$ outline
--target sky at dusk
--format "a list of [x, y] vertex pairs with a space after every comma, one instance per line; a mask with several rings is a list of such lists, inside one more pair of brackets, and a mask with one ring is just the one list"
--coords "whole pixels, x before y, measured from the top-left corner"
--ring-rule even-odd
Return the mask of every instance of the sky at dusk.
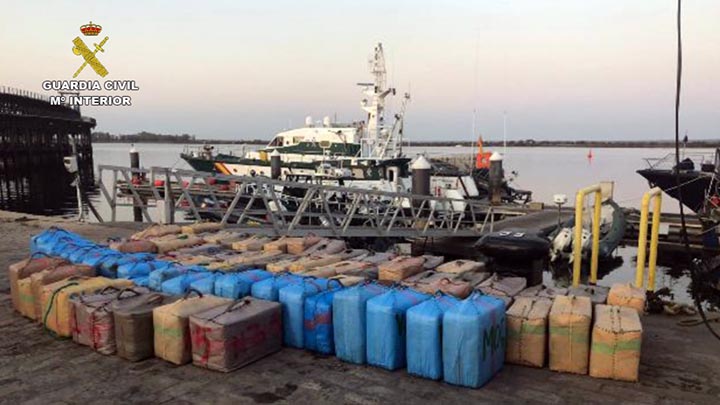
[[[345, 121], [365, 119], [359, 105], [361, 93], [355, 83], [370, 80], [367, 61], [376, 42], [384, 43], [390, 82], [401, 93], [409, 91], [413, 97], [406, 114], [405, 135], [411, 140], [471, 140], [475, 109], [477, 132], [490, 139], [502, 138], [503, 111], [507, 111], [508, 139], [672, 139], [676, 45], [674, 0], [628, 0], [324, 1], [8, 1], [0, 15], [0, 85], [40, 92], [42, 80], [69, 80], [83, 60], [72, 53], [72, 39], [79, 35], [79, 26], [91, 20], [104, 28], [98, 39], [82, 37], [89, 45], [108, 35], [105, 52], [97, 56], [110, 72], [105, 80], [135, 80], [141, 90], [131, 93], [133, 106], [84, 108], [83, 114], [97, 118], [97, 130], [115, 133], [153, 132], [193, 134], [200, 138], [233, 139], [268, 139], [283, 128], [302, 125], [308, 114], [319, 120], [326, 115]], [[720, 137], [720, 0], [693, 0], [684, 2], [684, 81], [681, 129], [694, 139]], [[88, 68], [77, 79], [103, 81]], [[92, 94], [125, 94], [105, 91]]]

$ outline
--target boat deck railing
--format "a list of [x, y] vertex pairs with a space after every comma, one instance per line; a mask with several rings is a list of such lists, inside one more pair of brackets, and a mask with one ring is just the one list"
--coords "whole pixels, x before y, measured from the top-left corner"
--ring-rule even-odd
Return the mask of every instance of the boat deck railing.
[[[703, 164], [715, 164], [717, 168], [718, 160], [718, 153], [717, 149], [714, 153], [706, 152], [681, 152], [680, 157], [680, 161], [687, 159], [691, 160], [698, 171]], [[649, 169], [662, 170], [672, 170], [676, 164], [676, 153], [670, 153], [661, 158], [646, 158], [644, 159]]]

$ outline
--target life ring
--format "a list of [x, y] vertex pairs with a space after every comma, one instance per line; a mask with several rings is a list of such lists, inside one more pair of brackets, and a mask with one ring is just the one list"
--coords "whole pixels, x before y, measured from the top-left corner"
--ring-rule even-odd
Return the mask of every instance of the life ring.
[[492, 156], [492, 152], [480, 152], [477, 154], [476, 161], [476, 168], [478, 169], [489, 168], [490, 166], [490, 157]]

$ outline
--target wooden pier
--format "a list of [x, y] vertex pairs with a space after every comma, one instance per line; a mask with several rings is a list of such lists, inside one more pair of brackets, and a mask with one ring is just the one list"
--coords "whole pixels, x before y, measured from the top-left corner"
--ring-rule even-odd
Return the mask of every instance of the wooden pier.
[[91, 130], [97, 125], [94, 119], [81, 116], [79, 109], [64, 105], [51, 105], [48, 99], [41, 95], [22, 90], [0, 87], [0, 208], [39, 213], [52, 211], [64, 203], [62, 195], [74, 191], [69, 187], [73, 177], [64, 169], [63, 158], [72, 154], [72, 141], [76, 145], [79, 171], [82, 185], [86, 188], [94, 187], [94, 179], [91, 136]]

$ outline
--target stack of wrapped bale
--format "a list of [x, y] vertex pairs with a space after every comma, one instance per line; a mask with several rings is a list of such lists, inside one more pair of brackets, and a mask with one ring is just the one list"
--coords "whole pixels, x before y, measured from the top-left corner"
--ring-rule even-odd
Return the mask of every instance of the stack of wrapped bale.
[[432, 298], [410, 308], [407, 312], [407, 369], [408, 373], [435, 380], [442, 378], [443, 369], [442, 352], [442, 326], [444, 313], [459, 303], [458, 299], [450, 295], [438, 294]]
[[148, 293], [131, 296], [123, 295], [111, 303], [111, 310], [113, 317], [117, 355], [131, 361], [138, 361], [154, 357], [154, 342], [153, 309], [172, 302], [179, 298], [159, 293]]
[[506, 361], [510, 363], [539, 367], [543, 367], [545, 363], [547, 350], [547, 341], [548, 319], [552, 305], [552, 300], [544, 298], [518, 297], [507, 311], [507, 338]]
[[445, 382], [455, 385], [477, 388], [485, 384], [497, 373], [503, 368], [505, 357], [506, 325], [505, 305], [503, 301], [495, 297], [476, 292], [469, 297], [446, 311], [443, 318], [443, 336], [442, 340], [443, 378]]
[[595, 309], [596, 317], [592, 332], [592, 342], [590, 356], [589, 374], [593, 377], [613, 379], [627, 381], [637, 381], [639, 368], [642, 337], [642, 328], [639, 315], [635, 308], [604, 305], [597, 305]]
[[43, 314], [41, 320], [45, 327], [57, 335], [63, 337], [72, 337], [72, 329], [73, 307], [70, 301], [70, 297], [75, 294], [98, 292], [107, 287], [125, 288], [133, 285], [132, 281], [121, 279], [110, 279], [102, 277], [74, 277], [46, 285], [42, 289], [42, 302]]
[[426, 262], [424, 257], [399, 256], [378, 266], [378, 279], [382, 281], [401, 281], [416, 274], [420, 273], [424, 270], [423, 265]]
[[190, 316], [190, 331], [192, 343], [192, 361], [194, 365], [214, 370], [226, 372], [232, 371], [275, 352], [281, 350], [282, 332], [282, 324], [279, 303], [246, 297], [234, 302], [214, 307]]
[[607, 302], [608, 305], [628, 307], [636, 310], [640, 314], [644, 313], [646, 302], [646, 292], [641, 288], [634, 287], [632, 284], [614, 284], [611, 288], [608, 295]]
[[368, 364], [392, 370], [404, 367], [406, 363], [406, 313], [409, 308], [431, 298], [431, 296], [408, 288], [394, 288], [386, 293], [368, 300], [367, 305], [367, 360]]
[[587, 374], [588, 366], [590, 335], [590, 330], [592, 318], [592, 303], [589, 297], [578, 297], [571, 295], [569, 296], [557, 296], [554, 301], [549, 316], [549, 366], [550, 370], [580, 374]]
[[44, 253], [21, 261], [10, 265], [8, 269], [8, 276], [9, 280], [12, 304], [16, 311], [23, 313], [21, 310], [21, 305], [33, 306], [32, 302], [33, 298], [32, 293], [29, 287], [29, 281], [24, 283], [27, 286], [21, 294], [19, 286], [20, 280], [28, 279], [32, 275], [67, 263], [64, 259], [60, 258], [44, 257]]
[[113, 302], [127, 295], [139, 295], [149, 293], [147, 289], [140, 287], [120, 289], [110, 286], [105, 288], [97, 293], [91, 294], [84, 293], [70, 297], [73, 310], [73, 316], [71, 316], [73, 341], [79, 344], [87, 346], [102, 354], [111, 355], [116, 353], [116, 341], [114, 319], [112, 309]]
[[199, 294], [191, 296], [194, 292], [190, 291], [183, 298], [168, 304], [153, 308], [154, 344], [154, 351], [156, 356], [169, 362], [180, 365], [189, 363], [192, 359], [189, 320], [190, 316], [212, 308], [232, 303], [232, 300], [213, 296]]
[[338, 292], [333, 298], [333, 330], [336, 355], [341, 360], [357, 364], [365, 364], [367, 358], [366, 307], [369, 300], [390, 291], [388, 287], [369, 281]]

